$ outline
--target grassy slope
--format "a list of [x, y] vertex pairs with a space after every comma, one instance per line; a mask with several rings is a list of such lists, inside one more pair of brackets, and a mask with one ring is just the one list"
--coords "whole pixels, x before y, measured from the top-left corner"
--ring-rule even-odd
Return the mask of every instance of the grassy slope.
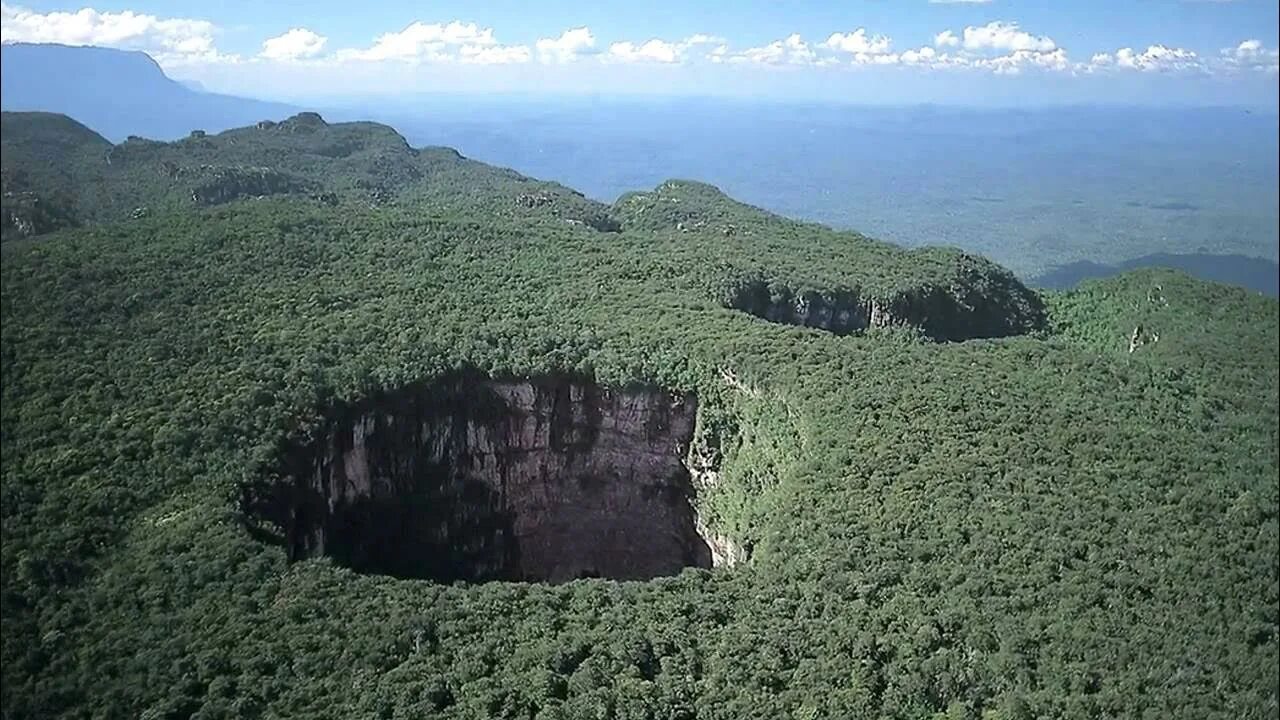
[[[850, 284], [878, 276], [841, 234], [803, 228], [791, 236], [640, 231], [602, 233], [492, 199], [490, 215], [447, 205], [444, 189], [435, 199], [379, 207], [279, 198], [169, 213], [4, 244], [0, 301], [0, 377], [3, 381], [3, 685], [6, 716], [609, 717], [1088, 717], [1092, 716], [1273, 717], [1277, 711], [1277, 410], [1277, 303], [1173, 273], [1136, 273], [1051, 298], [1055, 335], [934, 346], [894, 336], [842, 337], [770, 324], [722, 307], [708, 289], [740, 259]], [[322, 560], [288, 567], [280, 551], [249, 539], [236, 520], [236, 483], [254, 473], [279, 441], [326, 402], [433, 376], [464, 364], [502, 375], [577, 369], [611, 382], [646, 380], [699, 391], [707, 410], [702, 431], [736, 429], [719, 492], [700, 500], [715, 525], [756, 547], [749, 566], [636, 584], [586, 581], [551, 587], [499, 583], [467, 588], [358, 576]], [[1128, 354], [1128, 335], [1137, 323], [1159, 328], [1160, 341]]]

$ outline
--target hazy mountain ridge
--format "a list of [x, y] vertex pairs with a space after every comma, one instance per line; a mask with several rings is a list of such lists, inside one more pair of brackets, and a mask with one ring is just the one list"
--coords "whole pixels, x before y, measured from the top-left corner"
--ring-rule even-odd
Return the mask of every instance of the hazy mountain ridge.
[[145, 53], [96, 47], [19, 43], [7, 43], [0, 47], [0, 103], [4, 110], [56, 112], [74, 117], [105, 137], [118, 142], [131, 135], [167, 140], [176, 139], [198, 129], [215, 132], [265, 119], [280, 119], [299, 111], [289, 105], [197, 91], [168, 78], [158, 64]]

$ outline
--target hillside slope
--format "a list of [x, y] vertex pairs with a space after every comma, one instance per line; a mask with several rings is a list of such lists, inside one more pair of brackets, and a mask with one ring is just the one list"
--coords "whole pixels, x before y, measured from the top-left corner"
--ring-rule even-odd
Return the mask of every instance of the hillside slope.
[[[710, 186], [671, 180], [653, 192], [629, 195], [612, 208], [562, 186], [472, 161], [447, 148], [413, 149], [391, 128], [373, 123], [327, 123], [316, 113], [302, 113], [278, 123], [266, 122], [213, 135], [197, 134], [169, 144], [135, 138], [104, 150], [104, 141], [78, 128], [57, 140], [57, 145], [79, 148], [51, 171], [35, 149], [49, 143], [54, 127], [71, 129], [70, 121], [49, 122], [48, 115], [7, 113], [3, 172], [14, 180], [10, 189], [39, 197], [70, 196], [70, 225], [141, 217], [154, 212], [183, 211], [276, 195], [345, 209], [401, 207], [408, 212], [531, 222], [549, 231], [578, 226], [607, 236], [623, 230], [646, 237], [660, 257], [669, 258], [728, 306], [771, 320], [846, 333], [881, 327], [908, 326], [942, 340], [1019, 334], [1043, 327], [1043, 303], [1007, 271], [979, 257], [937, 247], [914, 251], [812, 224], [790, 221], [733, 201]], [[6, 237], [22, 236], [36, 224], [6, 221]], [[646, 214], [640, 202], [656, 202], [661, 206]]]
[[[1035, 331], [997, 340], [927, 342], [929, 323], [842, 334], [734, 308], [731, 298], [756, 280], [786, 302], [842, 302], [855, 292], [889, 308], [895, 296], [956, 298], [948, 323], [991, 316], [1021, 330], [1039, 297], [1003, 280], [998, 267], [953, 251], [915, 252], [767, 215], [677, 181], [651, 192], [708, 224], [688, 230], [588, 204], [569, 190], [468, 161], [445, 149], [412, 150], [377, 126], [328, 126], [307, 115], [276, 127], [111, 150], [125, 200], [101, 201], [73, 228], [0, 244], [0, 541], [3, 713], [6, 717], [775, 718], [1274, 717], [1280, 710], [1278, 455], [1280, 304], [1173, 272], [1132, 273], [1048, 297]], [[164, 164], [264, 167], [317, 187], [203, 203], [143, 178]], [[617, 231], [569, 221], [585, 210], [607, 212]], [[152, 209], [135, 217], [114, 214], [139, 198]], [[362, 179], [381, 179], [390, 196], [377, 201]], [[319, 152], [340, 140], [360, 146], [347, 154]]]

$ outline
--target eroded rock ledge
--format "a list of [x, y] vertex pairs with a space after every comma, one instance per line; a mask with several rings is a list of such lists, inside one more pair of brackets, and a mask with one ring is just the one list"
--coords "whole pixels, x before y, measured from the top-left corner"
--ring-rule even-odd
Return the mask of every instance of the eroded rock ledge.
[[554, 377], [520, 380], [459, 377], [334, 409], [311, 442], [291, 445], [283, 452], [279, 467], [258, 485], [244, 488], [246, 513], [277, 528], [292, 560], [326, 555], [358, 571], [446, 581], [521, 580], [558, 582], [583, 577], [645, 579], [678, 573], [684, 566], [711, 567], [712, 555], [693, 510], [690, 474], [684, 462], [695, 421], [697, 398], [652, 388], [612, 389], [578, 378]]

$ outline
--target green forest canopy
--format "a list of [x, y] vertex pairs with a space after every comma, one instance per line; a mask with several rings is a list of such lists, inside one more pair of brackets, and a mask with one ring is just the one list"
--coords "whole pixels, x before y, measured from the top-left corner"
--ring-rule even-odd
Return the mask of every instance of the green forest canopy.
[[[391, 129], [371, 124], [329, 125], [315, 115], [166, 144], [134, 139], [114, 147], [60, 115], [4, 114], [4, 217], [1, 311], [3, 712], [6, 717], [809, 718], [1275, 717], [1280, 710], [1280, 574], [1277, 301], [1163, 270], [1138, 271], [1042, 298], [987, 261], [945, 248], [912, 251], [740, 206], [708, 186], [676, 180], [605, 207], [560, 186], [467, 160], [444, 148], [411, 149]], [[572, 372], [615, 386], [643, 382], [699, 394], [701, 430], [726, 437], [720, 484], [697, 502], [709, 524], [753, 550], [748, 563], [643, 582], [437, 584], [355, 573], [323, 558], [289, 565], [281, 548], [255, 540], [240, 520], [237, 490], [325, 408], [462, 369], [503, 377]], [[728, 289], [755, 278], [789, 290], [906, 303], [927, 297], [926, 316], [1004, 313], [1004, 338], [931, 343], [908, 322], [846, 336], [766, 321], [727, 306]]]

